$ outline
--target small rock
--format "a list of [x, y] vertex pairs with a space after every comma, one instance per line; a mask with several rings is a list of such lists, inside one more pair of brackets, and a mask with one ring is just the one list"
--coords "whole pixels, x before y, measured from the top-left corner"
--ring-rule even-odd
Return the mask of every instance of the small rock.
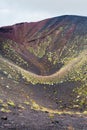
[[7, 116], [4, 116], [0, 118], [3, 120], [7, 120]]
[[4, 124], [4, 127], [9, 127], [11, 125], [9, 124]]
[[10, 88], [7, 84], [6, 88]]
[[59, 123], [59, 121], [55, 121], [55, 123]]
[[1, 81], [2, 80], [5, 78], [1, 77]]
[[59, 121], [55, 120], [57, 121], [52, 121], [53, 124], [59, 124]]
[[47, 111], [45, 111], [45, 113], [50, 113]]
[[12, 79], [12, 77], [9, 73], [8, 76], [8, 78]]
[[6, 75], [9, 74], [5, 71], [2, 72]]

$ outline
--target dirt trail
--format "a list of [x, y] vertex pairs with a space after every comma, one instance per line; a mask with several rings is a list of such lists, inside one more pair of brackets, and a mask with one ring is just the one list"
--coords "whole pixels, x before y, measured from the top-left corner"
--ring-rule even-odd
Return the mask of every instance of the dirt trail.
[[10, 66], [11, 66], [17, 70], [19, 71], [17, 72], [20, 72], [24, 78], [25, 77], [27, 80], [28, 81], [32, 83], [32, 84], [35, 83], [48, 84], [53, 83], [57, 83], [55, 82], [59, 83], [57, 82], [62, 78], [74, 68], [75, 65], [76, 67], [76, 64], [80, 62], [82, 59], [83, 61], [83, 57], [86, 57], [86, 53], [87, 53], [85, 50], [84, 52], [79, 55], [79, 56], [75, 58], [66, 65], [63, 67], [57, 72], [51, 75], [47, 76], [43, 76], [35, 74], [31, 72], [25, 70], [20, 67], [19, 67], [16, 65], [12, 63], [5, 59], [0, 58], [0, 61], [5, 62]]

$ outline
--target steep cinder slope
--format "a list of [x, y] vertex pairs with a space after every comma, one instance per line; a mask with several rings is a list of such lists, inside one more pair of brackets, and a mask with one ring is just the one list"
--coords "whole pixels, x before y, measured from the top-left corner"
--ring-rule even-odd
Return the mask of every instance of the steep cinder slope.
[[[71, 58], [75, 57], [85, 48], [87, 48], [87, 18], [85, 17], [75, 16], [71, 16], [65, 15], [67, 16], [63, 16], [52, 18], [38, 22], [32, 23], [22, 23], [11, 26], [3, 27], [0, 28], [0, 42], [1, 40], [0, 51], [2, 55], [3, 55], [17, 64], [22, 67], [37, 74], [45, 75], [49, 75], [54, 73], [60, 69], [64, 64], [64, 60], [66, 57], [70, 59]], [[25, 62], [27, 62], [22, 65], [20, 62], [21, 62], [21, 60]], [[14, 55], [16, 56], [11, 56]]]
[[[85, 17], [75, 16], [71, 16], [65, 15], [67, 16], [63, 16], [52, 18], [38, 22], [32, 23], [22, 23], [11, 26], [3, 27], [0, 28], [0, 52], [1, 56], [7, 59], [6, 62], [9, 69], [7, 69], [0, 64], [1, 68], [2, 69], [11, 75], [15, 78], [14, 74], [11, 68], [9, 68], [9, 63], [14, 68], [16, 73], [18, 73], [22, 80], [28, 84], [33, 84], [35, 88], [37, 86], [36, 90], [35, 89], [32, 91], [36, 92], [36, 91], [38, 87], [38, 93], [40, 93], [40, 89], [38, 85], [43, 86], [44, 84], [52, 87], [56, 86], [54, 92], [54, 87], [52, 93], [50, 92], [51, 98], [53, 94], [55, 100], [57, 97], [57, 104], [61, 104], [59, 99], [60, 95], [58, 92], [61, 89], [58, 90], [58, 84], [63, 85], [63, 90], [67, 90], [67, 85], [69, 87], [73, 86], [70, 84], [74, 83], [75, 88], [74, 86], [70, 91], [71, 95], [73, 94], [72, 99], [74, 98], [72, 106], [83, 110], [87, 109], [87, 55], [87, 18]], [[46, 90], [47, 94], [49, 93], [47, 88]], [[64, 102], [64, 97], [61, 102], [65, 103]], [[35, 94], [38, 96], [38, 100], [39, 98], [39, 94]], [[70, 105], [68, 104], [67, 108]], [[44, 100], [41, 102], [44, 102], [45, 98]], [[69, 104], [71, 101], [70, 99]], [[35, 100], [37, 99], [36, 97]]]

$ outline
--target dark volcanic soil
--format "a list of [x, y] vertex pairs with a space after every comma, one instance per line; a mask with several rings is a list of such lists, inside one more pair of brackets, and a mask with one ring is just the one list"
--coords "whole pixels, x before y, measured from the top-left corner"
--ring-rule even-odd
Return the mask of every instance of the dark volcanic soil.
[[8, 114], [2, 113], [0, 113], [0, 130], [87, 130], [87, 117], [85, 116], [68, 115], [56, 115], [52, 118], [48, 116], [50, 115], [47, 113], [40, 112], [29, 109], [28, 110], [19, 112], [16, 108], [12, 113]]
[[[30, 105], [24, 104], [24, 101], [28, 100], [27, 96], [30, 96], [29, 94], [31, 94], [31, 96], [35, 101], [42, 105], [42, 104], [47, 105], [46, 101], [47, 103], [48, 101], [48, 108], [50, 103], [52, 100], [52, 104], [50, 105], [55, 105], [55, 101], [53, 104], [54, 99], [53, 102], [50, 95], [50, 97], [46, 95], [47, 94], [53, 94], [52, 91], [52, 86], [50, 86], [50, 90], [48, 86], [46, 86], [47, 90], [42, 89], [43, 87], [44, 86], [37, 85], [36, 88], [36, 90], [34, 86], [29, 86], [31, 85], [22, 83], [22, 81], [18, 83], [13, 81], [12, 79], [8, 79], [7, 77], [2, 74], [0, 74], [0, 79], [1, 77], [0, 84], [0, 99], [1, 99], [6, 103], [8, 95], [10, 97], [8, 98], [15, 102], [16, 106], [13, 106], [9, 105], [8, 107], [11, 112], [9, 113], [4, 112], [0, 111], [0, 130], [87, 130], [87, 116], [82, 114], [78, 115], [72, 114], [74, 115], [62, 114], [61, 115], [55, 114], [53, 115], [46, 111], [45, 112], [37, 111], [33, 109], [31, 109]], [[65, 90], [63, 86], [63, 84], [59, 86], [59, 87], [55, 85], [53, 90], [55, 90], [55, 89], [61, 93], [61, 86], [63, 89], [63, 93], [66, 92], [66, 88]], [[19, 104], [23, 105], [24, 109], [22, 107], [18, 107]], [[72, 84], [70, 90], [74, 87], [74, 84]], [[3, 107], [1, 103], [0, 105], [0, 109]], [[67, 102], [68, 100], [68, 93], [67, 94]], [[67, 87], [67, 82], [66, 85]], [[45, 96], [42, 95], [44, 95], [45, 93]]]

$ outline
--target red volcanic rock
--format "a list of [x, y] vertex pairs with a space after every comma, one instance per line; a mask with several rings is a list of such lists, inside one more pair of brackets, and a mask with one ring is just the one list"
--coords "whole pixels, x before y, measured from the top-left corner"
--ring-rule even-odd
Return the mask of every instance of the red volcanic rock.
[[[0, 30], [0, 38], [3, 37], [1, 38], [9, 39], [21, 44], [25, 44], [29, 42], [29, 41], [33, 41], [38, 38], [43, 38], [50, 34], [55, 33], [58, 38], [60, 37], [60, 34], [62, 34], [64, 39], [68, 40], [71, 36], [69, 35], [71, 35], [75, 32], [79, 34], [79, 29], [82, 31], [83, 30], [85, 34], [85, 31], [82, 29], [80, 29], [84, 24], [86, 24], [87, 19], [85, 18], [87, 17], [71, 16], [66, 15], [64, 16], [56, 17], [48, 19], [42, 21], [36, 22], [26, 23], [28, 22], [16, 24], [12, 26], [1, 27]], [[79, 25], [82, 24], [81, 26]], [[76, 29], [77, 27], [77, 31]]]
[[21, 43], [21, 44], [26, 43], [27, 39], [31, 39], [41, 28], [45, 25], [48, 20], [44, 20], [39, 22], [35, 22], [27, 23], [28, 22], [16, 24], [12, 26], [1, 27], [0, 30], [0, 37], [1, 37], [12, 40], [16, 42]]

